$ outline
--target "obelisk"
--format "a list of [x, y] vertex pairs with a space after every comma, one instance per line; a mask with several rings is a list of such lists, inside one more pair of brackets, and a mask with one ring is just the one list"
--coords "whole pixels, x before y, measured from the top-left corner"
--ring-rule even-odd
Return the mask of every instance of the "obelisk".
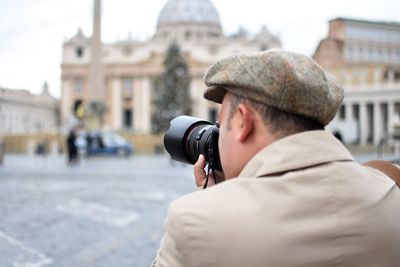
[[105, 96], [104, 87], [104, 83], [102, 63], [102, 54], [101, 31], [101, 0], [94, 0], [93, 27], [93, 32], [91, 40], [91, 59], [89, 73], [89, 97], [90, 101], [104, 101]]

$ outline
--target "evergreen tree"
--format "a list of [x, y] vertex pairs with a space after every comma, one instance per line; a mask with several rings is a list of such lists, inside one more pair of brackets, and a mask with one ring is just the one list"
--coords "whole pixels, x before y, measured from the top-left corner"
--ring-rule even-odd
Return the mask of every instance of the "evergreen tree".
[[181, 53], [179, 45], [175, 42], [174, 42], [169, 45], [164, 62], [164, 72], [160, 74], [160, 76], [155, 79], [153, 86], [153, 103], [152, 126], [154, 133], [160, 133], [165, 131], [168, 129], [170, 121], [177, 116], [182, 115], [191, 115], [192, 109], [192, 102], [190, 96], [190, 77], [188, 67]]

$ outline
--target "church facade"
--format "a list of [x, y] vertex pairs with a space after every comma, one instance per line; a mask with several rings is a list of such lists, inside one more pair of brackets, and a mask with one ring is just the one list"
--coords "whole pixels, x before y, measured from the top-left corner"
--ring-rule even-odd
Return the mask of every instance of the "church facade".
[[210, 0], [168, 0], [159, 15], [155, 33], [148, 41], [139, 41], [129, 38], [125, 40], [112, 43], [102, 43], [101, 38], [101, 0], [95, 0], [94, 5], [93, 35], [89, 38], [80, 31], [73, 37], [63, 44], [62, 81], [61, 112], [61, 119], [64, 127], [70, 127], [77, 123], [73, 109], [82, 102], [85, 107], [92, 102], [100, 102], [105, 105], [104, 122], [104, 127], [113, 130], [125, 129], [138, 133], [151, 133], [152, 93], [152, 81], [163, 71], [163, 62], [167, 48], [172, 41], [176, 41], [179, 45], [188, 66], [191, 78], [190, 93], [193, 103], [193, 116], [209, 120], [215, 120], [217, 106], [203, 99], [202, 95], [205, 86], [202, 80], [207, 69], [220, 58], [245, 51], [252, 52], [281, 47], [279, 38], [271, 34], [264, 25], [258, 34], [250, 37], [243, 32], [230, 36], [224, 35], [218, 12]]

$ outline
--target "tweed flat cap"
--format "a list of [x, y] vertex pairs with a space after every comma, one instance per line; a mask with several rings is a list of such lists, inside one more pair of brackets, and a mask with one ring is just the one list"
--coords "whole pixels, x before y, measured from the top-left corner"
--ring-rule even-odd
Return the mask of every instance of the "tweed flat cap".
[[344, 96], [343, 88], [336, 79], [324, 72], [322, 68], [313, 60], [306, 56], [296, 53], [279, 50], [271, 50], [250, 55], [237, 55], [225, 58], [211, 66], [207, 72], [204, 79], [207, 89], [204, 94], [204, 98], [221, 104], [224, 95], [227, 91], [251, 100], [271, 106], [287, 112], [303, 116], [320, 122], [326, 126], [335, 116], [337, 111], [343, 100]]

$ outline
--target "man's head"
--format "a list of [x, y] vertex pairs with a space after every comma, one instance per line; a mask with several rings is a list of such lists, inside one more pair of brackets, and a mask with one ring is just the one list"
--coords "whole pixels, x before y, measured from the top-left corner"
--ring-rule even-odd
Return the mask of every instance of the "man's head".
[[251, 157], [264, 147], [278, 139], [298, 132], [321, 129], [333, 119], [343, 99], [343, 89], [335, 79], [324, 72], [318, 64], [308, 57], [294, 53], [276, 50], [264, 52], [252, 55], [245, 55], [229, 57], [218, 62], [211, 67], [205, 77], [205, 82], [208, 88], [204, 94], [205, 98], [218, 103], [222, 103], [218, 119], [221, 125], [219, 142], [221, 162], [227, 179], [236, 177]]

